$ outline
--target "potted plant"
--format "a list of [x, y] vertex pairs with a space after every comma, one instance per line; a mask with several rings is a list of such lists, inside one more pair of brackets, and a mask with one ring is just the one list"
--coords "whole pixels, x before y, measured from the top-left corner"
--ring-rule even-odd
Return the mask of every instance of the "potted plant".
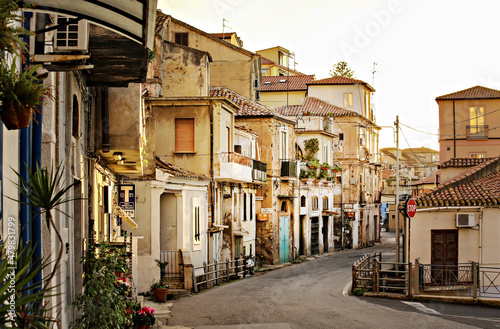
[[127, 312], [133, 312], [133, 328], [142, 329], [147, 329], [154, 325], [156, 323], [156, 319], [154, 315], [155, 311], [154, 309], [147, 306], [145, 306], [141, 308], [134, 311], [136, 312], [130, 311], [132, 310], [127, 309]]
[[164, 283], [164, 279], [166, 272], [166, 267], [168, 264], [168, 262], [163, 262], [159, 259], [155, 260], [160, 270], [160, 278], [159, 282], [157, 282], [153, 283], [150, 290], [154, 293], [155, 298], [157, 302], [161, 303], [166, 301], [168, 292], [169, 285], [166, 283]]
[[46, 98], [52, 98], [52, 90], [50, 86], [41, 83], [41, 79], [37, 75], [36, 70], [41, 66], [34, 66], [29, 69], [18, 71], [14, 60], [9, 66], [3, 58], [0, 62], [0, 100], [2, 104], [0, 116], [5, 125], [9, 130], [16, 129], [20, 129], [28, 127], [35, 112], [38, 111], [37, 107], [43, 104]]

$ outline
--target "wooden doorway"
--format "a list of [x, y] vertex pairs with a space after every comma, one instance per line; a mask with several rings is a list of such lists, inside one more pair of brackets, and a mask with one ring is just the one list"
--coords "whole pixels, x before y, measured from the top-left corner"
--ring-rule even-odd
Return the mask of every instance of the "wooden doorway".
[[433, 280], [438, 284], [453, 284], [457, 277], [458, 253], [458, 230], [431, 230], [431, 254], [432, 274]]

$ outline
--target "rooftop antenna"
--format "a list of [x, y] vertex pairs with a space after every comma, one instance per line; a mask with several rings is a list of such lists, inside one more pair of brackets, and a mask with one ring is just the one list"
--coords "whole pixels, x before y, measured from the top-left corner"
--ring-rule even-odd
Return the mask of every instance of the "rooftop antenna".
[[223, 24], [222, 39], [223, 40], [225, 41], [225, 29], [226, 27], [232, 29], [231, 27], [226, 25], [225, 23], [228, 22], [224, 17], [223, 20]]

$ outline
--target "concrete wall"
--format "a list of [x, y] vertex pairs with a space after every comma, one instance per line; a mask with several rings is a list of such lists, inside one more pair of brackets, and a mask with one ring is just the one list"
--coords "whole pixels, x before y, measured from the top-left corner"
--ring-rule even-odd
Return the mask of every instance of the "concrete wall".
[[210, 66], [208, 54], [204, 52], [165, 41], [163, 44], [164, 48], [162, 62], [162, 77], [163, 97], [201, 96], [208, 96], [210, 85]]
[[307, 92], [305, 91], [288, 91], [288, 102], [287, 99], [287, 91], [278, 91], [274, 92], [270, 91], [261, 91], [259, 103], [260, 103], [271, 109], [274, 109], [283, 106], [290, 105], [301, 105], [304, 101]]
[[[334, 105], [355, 111], [356, 112], [369, 118], [370, 117], [365, 106], [365, 102], [364, 97], [367, 90], [364, 86], [360, 85], [309, 85], [307, 92], [308, 96], [315, 97], [328, 102]], [[353, 106], [344, 106], [344, 100], [343, 102], [344, 93], [353, 93]]]
[[226, 45], [218, 39], [209, 37], [204, 34], [177, 23], [172, 20], [169, 24], [167, 31], [164, 34], [164, 39], [175, 43], [175, 33], [188, 33], [188, 47], [194, 48], [209, 53], [213, 60], [210, 66], [210, 87], [221, 86], [228, 87], [236, 92], [250, 99], [255, 99], [255, 93], [256, 89], [254, 85], [255, 80], [260, 80], [260, 57], [247, 51], [239, 51], [238, 47]]

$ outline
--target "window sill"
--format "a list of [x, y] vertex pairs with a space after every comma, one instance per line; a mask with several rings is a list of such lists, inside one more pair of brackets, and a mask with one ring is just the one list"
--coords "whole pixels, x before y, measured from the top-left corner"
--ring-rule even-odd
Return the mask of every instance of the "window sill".
[[194, 151], [174, 151], [173, 153], [177, 155], [187, 154], [191, 154], [193, 155], [197, 153]]

